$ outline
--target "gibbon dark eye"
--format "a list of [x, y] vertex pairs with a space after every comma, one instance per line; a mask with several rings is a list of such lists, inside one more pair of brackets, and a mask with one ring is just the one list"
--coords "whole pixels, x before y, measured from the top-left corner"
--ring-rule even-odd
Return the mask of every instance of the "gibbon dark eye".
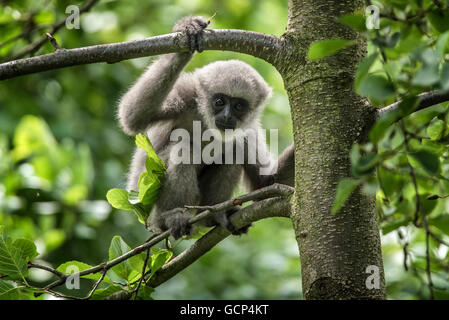
[[243, 109], [243, 106], [239, 103], [234, 105], [234, 109], [237, 111], [243, 111], [244, 107]]
[[223, 99], [221, 98], [216, 98], [214, 102], [215, 106], [223, 106], [225, 103]]

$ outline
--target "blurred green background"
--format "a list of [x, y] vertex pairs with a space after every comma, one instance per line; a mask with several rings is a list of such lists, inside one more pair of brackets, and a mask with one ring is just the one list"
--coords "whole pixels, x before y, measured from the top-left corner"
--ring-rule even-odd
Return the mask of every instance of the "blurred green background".
[[[56, 266], [68, 260], [78, 260], [94, 265], [106, 260], [109, 243], [114, 235], [119, 235], [132, 247], [146, 240], [148, 234], [132, 213], [112, 209], [104, 198], [108, 189], [124, 186], [127, 168], [134, 148], [134, 139], [123, 134], [117, 124], [115, 113], [118, 99], [137, 78], [153, 58], [141, 58], [114, 64], [97, 64], [74, 67], [11, 79], [0, 83], [0, 223], [13, 238], [24, 237], [34, 240], [39, 252], [38, 263]], [[157, 299], [301, 299], [300, 263], [294, 234], [290, 221], [278, 218], [257, 222], [246, 236], [228, 238], [190, 267], [158, 288], [153, 296]], [[218, 12], [209, 28], [230, 28], [251, 30], [281, 36], [285, 29], [287, 18], [287, 0], [266, 1], [248, 0], [178, 0], [120, 1], [102, 0], [81, 17], [81, 29], [62, 29], [54, 35], [62, 47], [73, 48], [105, 43], [127, 41], [168, 33], [175, 22], [182, 17], [191, 14], [209, 17]], [[79, 1], [12, 0], [0, 2], [0, 60], [6, 59], [43, 35], [44, 29], [33, 29], [17, 41], [4, 42], [23, 32], [31, 14], [36, 25], [50, 25], [65, 18], [65, 8], [71, 4], [83, 4]], [[279, 153], [292, 142], [290, 110], [282, 79], [274, 68], [262, 60], [231, 52], [209, 51], [197, 55], [187, 67], [188, 71], [216, 60], [237, 58], [246, 61], [258, 70], [275, 91], [263, 115], [263, 127], [279, 129]], [[425, 298], [425, 282], [411, 272], [404, 272], [402, 246], [394, 234], [383, 238], [384, 259], [389, 298]], [[47, 272], [33, 270], [31, 278], [38, 286], [47, 283], [52, 276]], [[36, 54], [50, 53], [54, 50], [47, 42]], [[192, 243], [187, 240], [175, 248], [175, 254]], [[416, 243], [422, 244], [422, 236]]]

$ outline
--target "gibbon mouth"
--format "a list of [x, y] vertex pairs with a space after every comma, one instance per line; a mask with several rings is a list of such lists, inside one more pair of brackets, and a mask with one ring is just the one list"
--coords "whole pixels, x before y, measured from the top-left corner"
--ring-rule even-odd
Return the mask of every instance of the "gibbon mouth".
[[235, 129], [235, 125], [234, 124], [219, 122], [220, 121], [215, 121], [215, 123], [218, 128], [223, 130], [228, 129]]

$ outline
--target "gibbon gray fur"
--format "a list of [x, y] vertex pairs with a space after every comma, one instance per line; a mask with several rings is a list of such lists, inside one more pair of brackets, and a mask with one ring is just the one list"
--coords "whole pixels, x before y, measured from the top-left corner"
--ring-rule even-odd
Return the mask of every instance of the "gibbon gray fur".
[[[276, 164], [271, 158], [264, 139], [257, 139], [258, 156], [256, 164], [248, 164], [246, 160], [244, 164], [171, 164], [170, 159], [170, 152], [175, 142], [170, 141], [170, 134], [174, 129], [183, 128], [192, 133], [193, 121], [201, 121], [202, 130], [213, 128], [223, 130], [229, 128], [260, 128], [259, 119], [265, 103], [271, 94], [271, 89], [254, 68], [239, 60], [219, 61], [210, 64], [191, 73], [180, 73], [196, 51], [202, 52], [202, 32], [208, 25], [203, 17], [188, 17], [179, 21], [172, 31], [186, 33], [191, 52], [183, 53], [165, 54], [154, 61], [137, 81], [121, 99], [118, 108], [118, 117], [125, 134], [132, 135], [143, 133], [147, 135], [159, 157], [166, 163], [167, 169], [159, 197], [150, 215], [149, 227], [152, 231], [157, 232], [170, 229], [175, 238], [190, 233], [191, 229], [187, 222], [192, 216], [181, 209], [186, 205], [212, 205], [230, 199], [235, 188], [239, 184], [243, 171], [249, 189], [253, 190], [276, 182], [293, 185], [293, 147], [288, 147], [279, 158], [277, 173], [269, 175], [260, 175], [259, 169], [263, 163], [275, 168]], [[136, 148], [129, 172], [127, 188], [131, 190], [137, 190], [137, 182], [140, 175], [145, 169], [146, 152]], [[245, 230], [234, 230], [227, 219], [229, 212], [217, 214], [209, 224], [218, 223], [223, 224], [237, 235]]]

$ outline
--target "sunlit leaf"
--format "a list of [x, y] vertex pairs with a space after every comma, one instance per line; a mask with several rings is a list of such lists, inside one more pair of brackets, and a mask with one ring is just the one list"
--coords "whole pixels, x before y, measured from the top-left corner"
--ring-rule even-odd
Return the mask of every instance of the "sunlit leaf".
[[107, 192], [106, 197], [111, 206], [117, 209], [128, 210], [132, 210], [133, 206], [132, 205], [128, 199], [128, 193], [126, 190], [115, 188], [116, 189], [112, 189]]
[[13, 246], [11, 239], [3, 232], [0, 231], [0, 275], [8, 275], [7, 279], [16, 280], [21, 280], [25, 281], [25, 279], [28, 273], [27, 261], [26, 257], [22, 251], [18, 248]]
[[318, 41], [312, 43], [308, 51], [308, 60], [315, 60], [323, 58], [331, 55], [355, 43], [356, 42], [352, 40], [338, 39], [327, 39]]
[[173, 252], [167, 250], [156, 248], [152, 248], [151, 251], [153, 255], [152, 254], [151, 272], [150, 277], [156, 273], [163, 265], [169, 261], [173, 254]]
[[437, 118], [434, 118], [427, 128], [427, 133], [429, 136], [431, 140], [438, 140], [442, 138], [444, 130], [446, 126], [445, 122], [444, 121]]
[[38, 254], [35, 244], [31, 240], [20, 238], [22, 239], [17, 239], [13, 242], [13, 246], [17, 248], [22, 251], [24, 256], [28, 261], [36, 257]]
[[154, 149], [151, 143], [147, 137], [139, 133], [136, 137], [136, 145], [141, 149], [142, 149], [147, 152], [147, 154], [149, 161], [149, 168], [146, 169], [150, 172], [154, 171], [159, 172], [163, 172], [166, 168], [165, 163], [159, 158]]
[[139, 190], [139, 195], [140, 201], [144, 204], [152, 204], [156, 201], [160, 187], [161, 187], [161, 183], [157, 177], [153, 175], [148, 174], [148, 172], [143, 172], [140, 177], [138, 182]]
[[14, 284], [9, 281], [5, 281], [0, 279], [0, 300], [18, 300], [20, 294], [19, 290]]
[[[144, 261], [143, 254], [138, 254], [112, 267], [112, 270], [122, 279], [126, 281], [130, 282], [134, 281], [138, 279], [142, 271]], [[120, 236], [114, 236], [111, 242], [109, 250], [109, 260], [114, 260], [114, 259], [123, 255], [131, 250], [131, 249], [126, 243]]]
[[366, 19], [363, 15], [359, 14], [349, 14], [339, 18], [338, 21], [350, 27], [355, 30], [362, 32], [366, 31]]

